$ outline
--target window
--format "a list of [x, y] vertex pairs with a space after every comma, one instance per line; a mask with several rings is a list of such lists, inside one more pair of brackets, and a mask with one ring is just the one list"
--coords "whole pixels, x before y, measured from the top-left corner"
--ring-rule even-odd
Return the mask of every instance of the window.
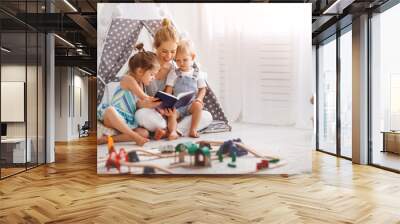
[[340, 123], [341, 121], [340, 127], [341, 141], [340, 154], [345, 157], [352, 158], [352, 37], [351, 26], [350, 26], [343, 31], [340, 37]]
[[390, 130], [400, 130], [400, 73], [396, 74], [391, 74], [390, 79]]
[[318, 106], [318, 116], [319, 120], [318, 124], [318, 149], [324, 151], [332, 153], [336, 153], [336, 40], [334, 35], [330, 41], [319, 46], [318, 51]]
[[371, 50], [372, 54], [371, 91], [371, 109], [370, 113], [372, 124], [371, 126], [372, 148], [371, 158], [372, 164], [400, 171], [400, 132], [392, 132], [400, 129], [400, 66], [398, 54], [400, 51], [400, 34], [398, 31], [398, 21], [400, 21], [400, 5], [397, 5], [379, 14], [375, 14], [371, 19], [372, 48]]

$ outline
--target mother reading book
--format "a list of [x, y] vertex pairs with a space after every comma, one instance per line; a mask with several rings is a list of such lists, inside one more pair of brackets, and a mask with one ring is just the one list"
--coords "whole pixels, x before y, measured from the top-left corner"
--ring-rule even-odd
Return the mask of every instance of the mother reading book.
[[[173, 62], [179, 40], [177, 32], [170, 24], [169, 20], [164, 19], [162, 23], [162, 27], [156, 32], [153, 45], [156, 51], [157, 58], [161, 66], [160, 70], [156, 75], [154, 80], [147, 86], [145, 88], [146, 93], [151, 96], [155, 96], [158, 91], [164, 91], [168, 74], [176, 68]], [[154, 131], [158, 129], [167, 129], [167, 123], [160, 113], [158, 113], [155, 109], [143, 108], [136, 111], [135, 117], [140, 125], [150, 131]], [[212, 123], [212, 115], [207, 111], [203, 110], [202, 112], [200, 121], [198, 126], [198, 130], [205, 128]], [[185, 136], [188, 134], [192, 116], [188, 116], [178, 123], [177, 130]]]

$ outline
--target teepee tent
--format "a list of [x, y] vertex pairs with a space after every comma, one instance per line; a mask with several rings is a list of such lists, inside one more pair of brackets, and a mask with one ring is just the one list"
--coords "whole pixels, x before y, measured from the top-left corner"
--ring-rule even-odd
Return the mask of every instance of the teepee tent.
[[[140, 20], [120, 18], [114, 18], [112, 21], [109, 29], [106, 38], [98, 69], [97, 94], [97, 105], [99, 105], [102, 99], [104, 94], [111, 94], [105, 90], [106, 85], [111, 82], [118, 82], [119, 78], [117, 74], [128, 60], [139, 37], [140, 32], [144, 28], [149, 32], [152, 37], [154, 37], [156, 31], [161, 28], [161, 20]], [[204, 99], [205, 109], [210, 112], [214, 120], [212, 124], [202, 132], [211, 132], [230, 131], [231, 127], [229, 126], [228, 121], [212, 89], [208, 86], [206, 95]]]

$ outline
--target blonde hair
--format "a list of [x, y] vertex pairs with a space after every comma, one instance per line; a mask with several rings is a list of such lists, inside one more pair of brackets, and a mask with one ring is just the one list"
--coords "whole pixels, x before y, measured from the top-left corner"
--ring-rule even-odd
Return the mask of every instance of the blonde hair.
[[169, 20], [165, 18], [162, 21], [162, 28], [159, 29], [156, 33], [154, 39], [154, 46], [156, 49], [160, 47], [163, 42], [170, 41], [178, 42], [179, 40], [178, 35], [176, 31], [172, 26], [170, 20]]
[[178, 46], [176, 52], [176, 54], [182, 53], [186, 53], [191, 55], [195, 53], [194, 48], [193, 42], [189, 40], [181, 40], [180, 42], [179, 40]]
[[160, 66], [158, 60], [156, 56], [157, 55], [152, 52], [144, 50], [144, 46], [143, 43], [140, 43], [135, 46], [136, 51], [137, 49], [139, 53], [137, 53], [130, 58], [128, 63], [130, 72], [133, 73], [139, 68], [140, 68], [146, 71], [152, 69], [156, 68]]

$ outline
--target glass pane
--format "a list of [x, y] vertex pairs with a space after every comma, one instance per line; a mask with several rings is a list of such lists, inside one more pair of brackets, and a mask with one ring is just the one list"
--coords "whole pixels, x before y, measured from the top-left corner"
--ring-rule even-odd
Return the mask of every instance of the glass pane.
[[400, 21], [400, 5], [397, 5], [392, 8], [380, 14], [375, 15], [372, 19], [372, 66], [372, 138], [373, 147], [372, 163], [393, 169], [400, 170], [400, 64], [398, 60], [398, 54], [400, 51], [400, 34], [395, 27], [398, 27], [398, 21]]
[[341, 67], [340, 100], [341, 106], [340, 104], [341, 116], [340, 114], [341, 122], [341, 155], [351, 158], [352, 156], [352, 34], [351, 30], [340, 37], [340, 59]]
[[1, 121], [4, 127], [4, 131], [1, 142], [2, 177], [11, 175], [18, 172], [25, 170], [26, 161], [30, 161], [31, 157], [30, 150], [26, 151], [26, 134], [25, 111], [26, 68], [26, 32], [21, 32], [19, 33], [1, 33], [1, 44], [2, 48], [7, 50], [1, 50]]
[[28, 163], [28, 168], [32, 167], [37, 165], [38, 156], [37, 149], [38, 151], [37, 134], [38, 130], [37, 108], [38, 110], [37, 103], [38, 96], [37, 92], [38, 88], [37, 86], [38, 62], [38, 36], [36, 32], [27, 33], [28, 52], [27, 59], [28, 59], [27, 64], [27, 97], [26, 101], [27, 105], [27, 135], [28, 151], [30, 147], [31, 154], [30, 152], [31, 159]]
[[9, 15], [0, 12], [0, 17], [6, 22], [0, 23], [1, 41], [1, 91], [2, 95], [1, 99], [2, 125], [2, 142], [0, 150], [0, 156], [1, 178], [37, 165], [39, 163], [44, 163], [45, 159], [44, 135], [45, 131], [45, 105], [44, 101], [45, 97], [45, 80], [44, 76], [45, 54], [45, 38], [44, 34], [40, 34], [32, 28], [26, 25], [21, 21], [39, 18], [33, 14], [45, 12], [45, 0], [39, 1], [0, 1], [0, 7], [5, 10], [11, 13], [14, 17], [9, 17]]
[[39, 6], [38, 1], [34, 0], [35, 1], [27, 1], [27, 5], [26, 10], [27, 13], [37, 13], [41, 10], [39, 10]]
[[319, 81], [318, 79], [319, 90], [318, 94], [319, 100], [318, 104], [319, 121], [318, 125], [319, 129], [319, 149], [332, 153], [336, 153], [336, 41], [335, 39], [325, 44], [320, 46], [318, 49]]
[[14, 12], [17, 14], [26, 12], [26, 1], [24, 0], [4, 0], [0, 1], [0, 6], [4, 9], [10, 12]]
[[37, 77], [38, 85], [38, 163], [41, 164], [45, 163], [45, 61], [46, 57], [45, 50], [45, 34], [39, 34], [38, 39], [39, 37], [38, 46], [38, 79]]

